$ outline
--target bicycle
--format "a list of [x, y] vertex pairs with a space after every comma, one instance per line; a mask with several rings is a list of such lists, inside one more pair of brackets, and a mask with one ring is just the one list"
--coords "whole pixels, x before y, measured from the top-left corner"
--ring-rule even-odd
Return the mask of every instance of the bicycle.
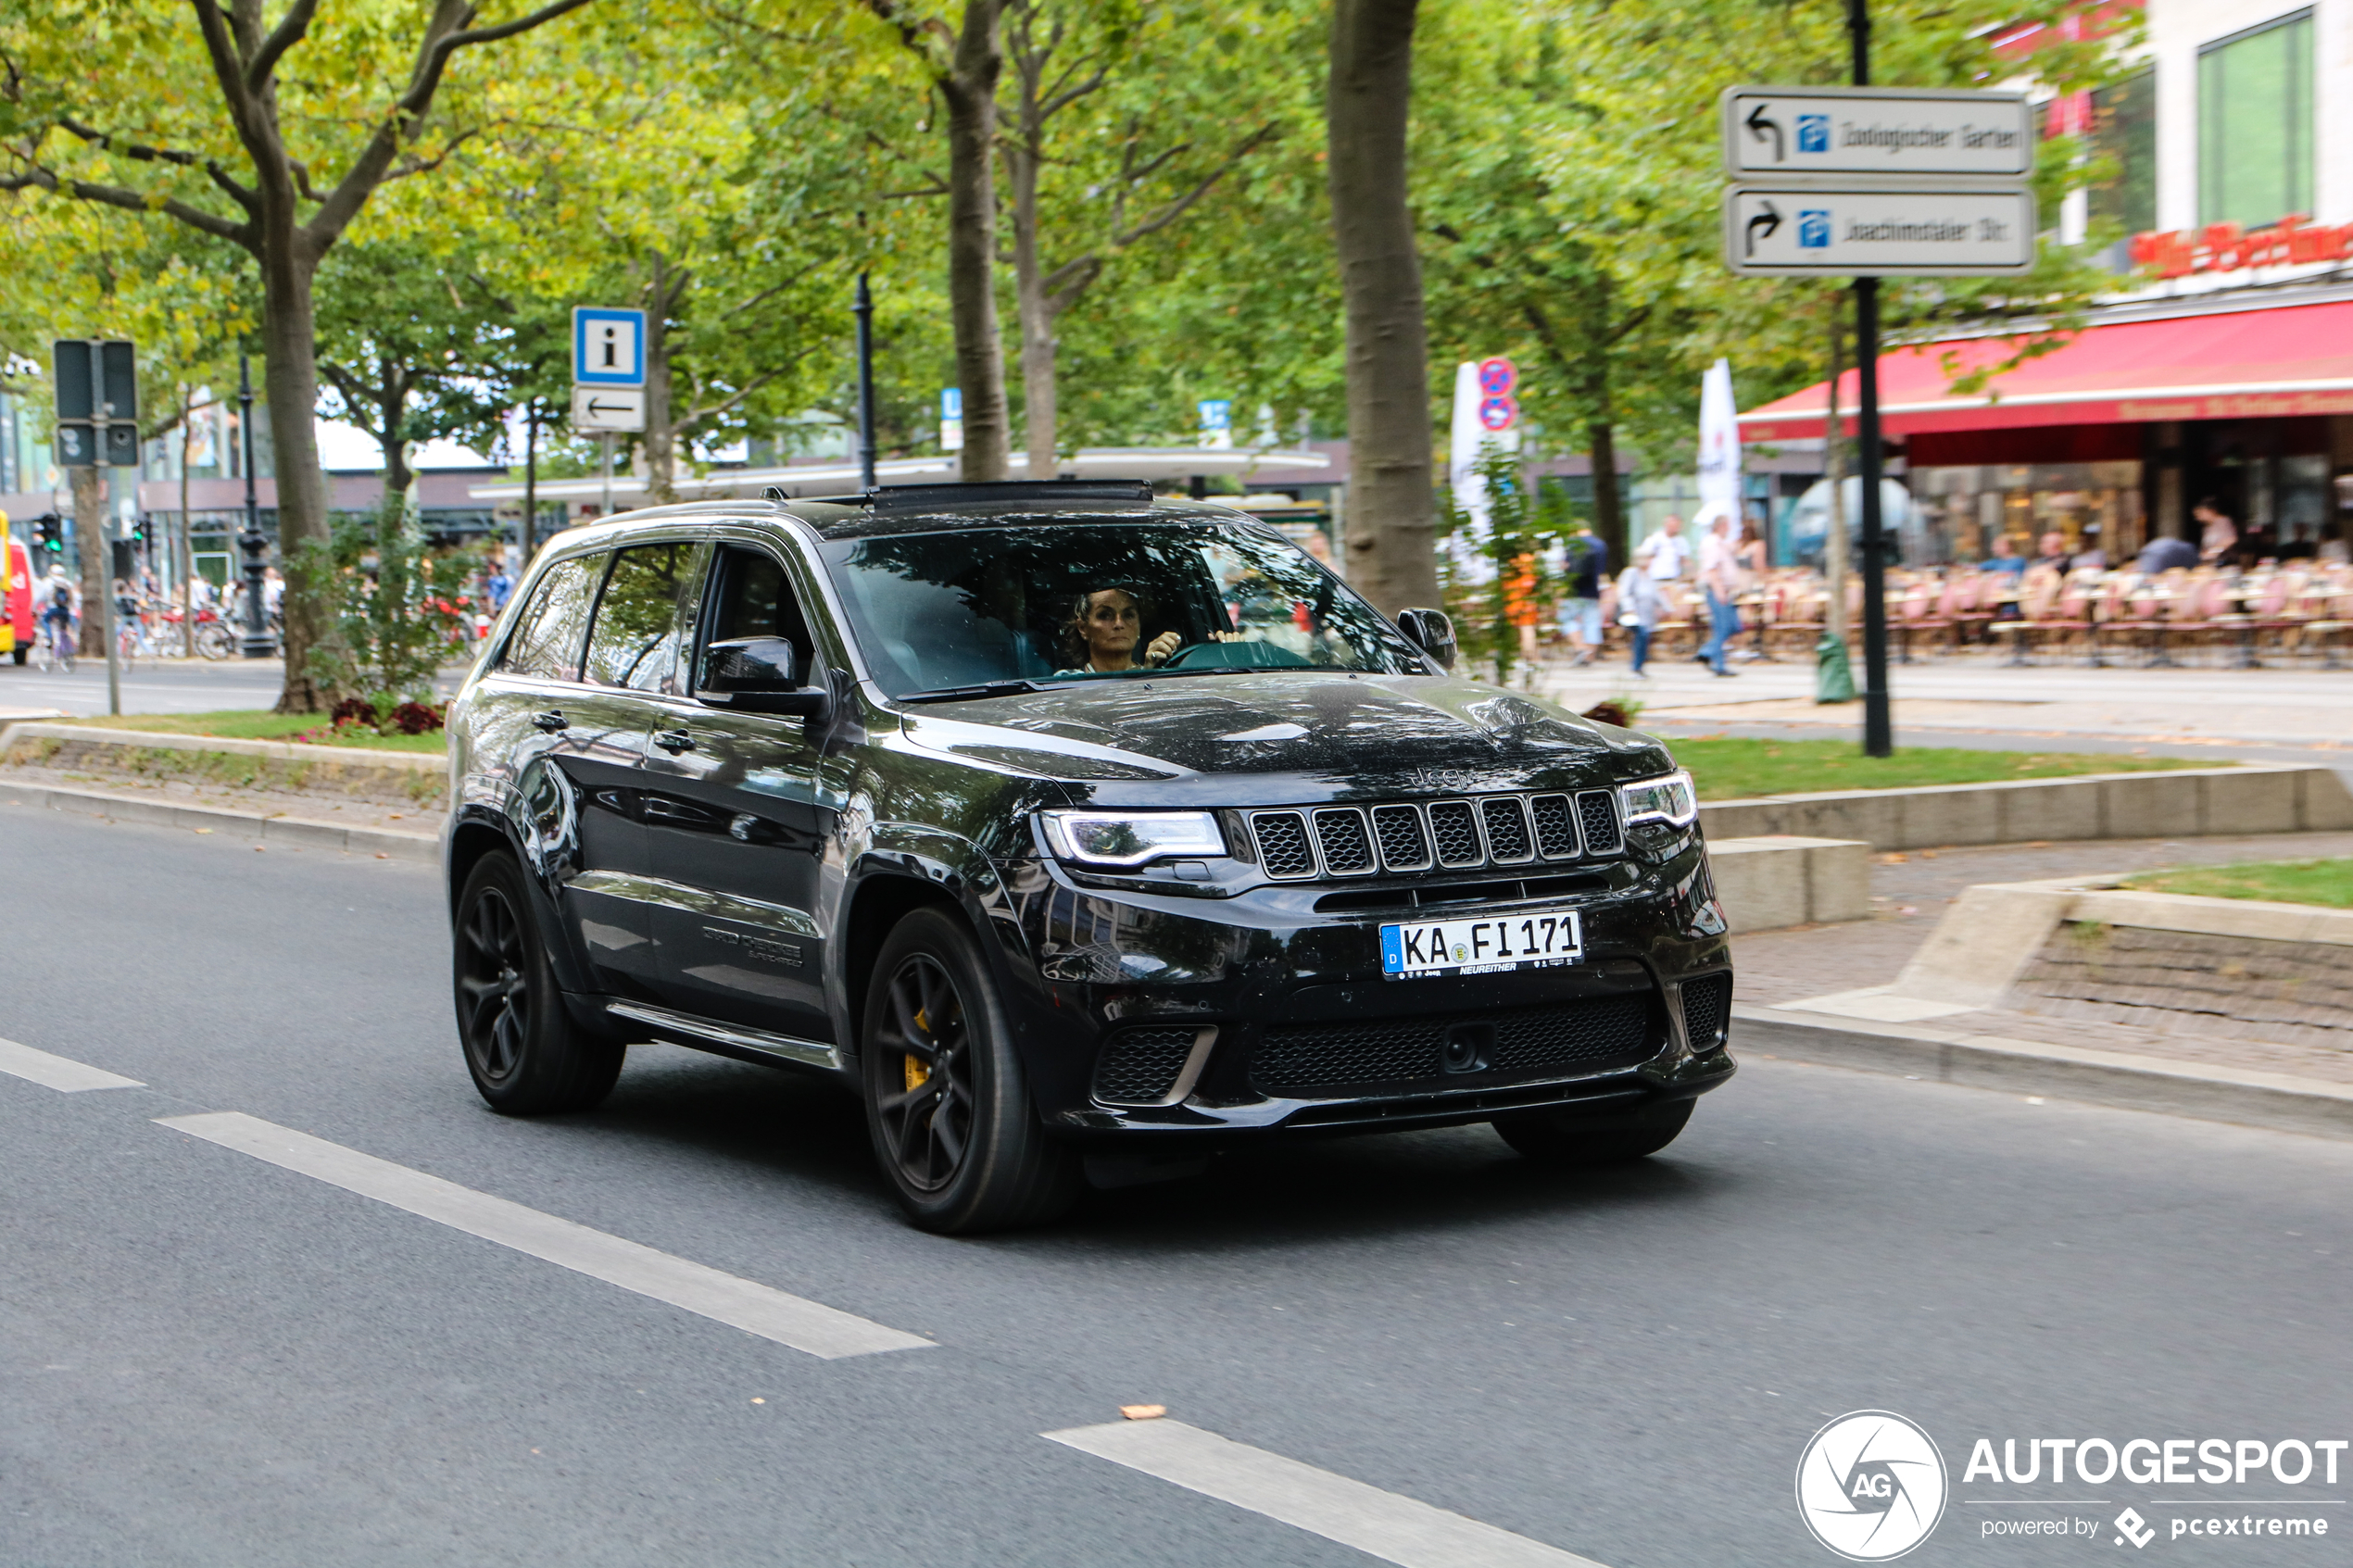
[[45, 671], [71, 672], [78, 629], [70, 620], [44, 615], [34, 646], [35, 662]]

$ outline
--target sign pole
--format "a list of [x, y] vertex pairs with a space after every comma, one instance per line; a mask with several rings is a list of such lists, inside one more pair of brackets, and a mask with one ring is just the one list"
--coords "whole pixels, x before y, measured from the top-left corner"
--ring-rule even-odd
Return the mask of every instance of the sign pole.
[[612, 507], [611, 491], [613, 452], [613, 438], [610, 431], [600, 434], [601, 455], [602, 496], [600, 517], [610, 516]]
[[121, 714], [120, 684], [120, 681], [117, 603], [115, 589], [113, 537], [116, 528], [109, 508], [111, 500], [110, 470], [102, 463], [97, 470], [97, 488], [101, 508], [93, 543], [105, 550], [106, 570], [102, 577], [105, 586], [102, 622], [106, 645], [109, 715]]
[[[1892, 756], [1893, 741], [1888, 671], [1881, 483], [1881, 449], [1877, 369], [1879, 354], [1879, 278], [1860, 275], [1854, 280], [1859, 392], [1857, 419], [1861, 518], [1865, 671], [1863, 750], [1869, 758]], [[1869, 0], [1848, 0], [1853, 86], [1870, 85]]]

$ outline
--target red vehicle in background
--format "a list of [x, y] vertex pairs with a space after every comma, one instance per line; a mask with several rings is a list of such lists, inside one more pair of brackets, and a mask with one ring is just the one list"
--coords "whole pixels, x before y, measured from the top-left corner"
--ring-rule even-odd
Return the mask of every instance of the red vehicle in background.
[[27, 545], [12, 536], [4, 520], [0, 521], [0, 567], [5, 569], [5, 577], [0, 579], [0, 650], [6, 650], [15, 664], [25, 664], [34, 637], [31, 557]]

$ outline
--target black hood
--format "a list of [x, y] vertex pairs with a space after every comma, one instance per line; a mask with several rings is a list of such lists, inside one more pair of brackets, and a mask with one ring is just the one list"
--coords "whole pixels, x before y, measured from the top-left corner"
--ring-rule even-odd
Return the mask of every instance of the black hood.
[[1076, 683], [1031, 693], [911, 710], [905, 715], [908, 738], [928, 749], [1077, 782], [1203, 780], [1253, 774], [1275, 790], [1252, 789], [1252, 801], [1274, 804], [1288, 792], [1277, 781], [1290, 780], [1306, 799], [1352, 795], [1393, 797], [1616, 780], [1664, 763], [1655, 743], [1630, 732], [1596, 724], [1549, 703], [1457, 678], [1283, 672]]

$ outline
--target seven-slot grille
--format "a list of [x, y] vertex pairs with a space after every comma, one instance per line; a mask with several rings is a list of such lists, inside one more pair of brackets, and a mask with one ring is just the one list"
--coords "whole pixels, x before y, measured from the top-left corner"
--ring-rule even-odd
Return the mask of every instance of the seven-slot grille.
[[1286, 881], [1416, 872], [1566, 861], [1619, 853], [1623, 844], [1613, 791], [1598, 790], [1578, 794], [1500, 795], [1428, 803], [1253, 811], [1246, 815], [1267, 876]]

